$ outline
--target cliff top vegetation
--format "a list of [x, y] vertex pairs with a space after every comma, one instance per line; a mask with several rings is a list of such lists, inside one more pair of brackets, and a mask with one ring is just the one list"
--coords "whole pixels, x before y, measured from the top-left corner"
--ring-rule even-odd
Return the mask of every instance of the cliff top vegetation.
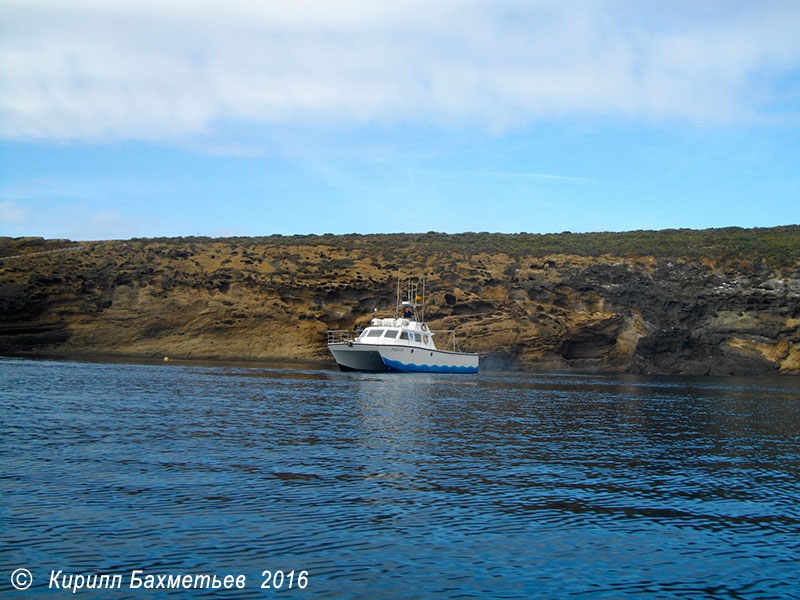
[[597, 256], [608, 254], [618, 256], [646, 256], [700, 259], [707, 258], [726, 262], [742, 260], [747, 261], [762, 260], [772, 265], [783, 266], [794, 264], [800, 257], [800, 224], [779, 227], [745, 229], [736, 227], [704, 230], [670, 229], [655, 231], [641, 230], [626, 232], [573, 233], [540, 234], [526, 233], [512, 234], [477, 232], [450, 234], [435, 232], [408, 234], [380, 234], [310, 235], [216, 238], [165, 238], [158, 240], [166, 243], [179, 241], [208, 242], [227, 242], [239, 245], [321, 245], [348, 250], [360, 250], [386, 253], [393, 250], [402, 252], [410, 247], [423, 246], [430, 252], [455, 252], [468, 254], [487, 253], [503, 253], [513, 256], [543, 256], [551, 254], [569, 254], [583, 256]]
[[[227, 243], [239, 246], [322, 246], [344, 250], [359, 250], [379, 254], [395, 254], [400, 258], [412, 249], [422, 248], [431, 253], [461, 253], [469, 255], [481, 253], [503, 253], [513, 257], [564, 254], [584, 256], [650, 256], [663, 258], [709, 259], [729, 263], [762, 261], [771, 265], [782, 267], [794, 265], [800, 257], [800, 225], [747, 229], [735, 227], [699, 230], [677, 229], [582, 233], [563, 232], [554, 234], [469, 232], [456, 234], [433, 232], [422, 233], [372, 234], [275, 235], [252, 237], [212, 237], [136, 238], [128, 241], [171, 244]], [[76, 244], [65, 240], [44, 240], [40, 238], [0, 238], [0, 256], [56, 249]]]

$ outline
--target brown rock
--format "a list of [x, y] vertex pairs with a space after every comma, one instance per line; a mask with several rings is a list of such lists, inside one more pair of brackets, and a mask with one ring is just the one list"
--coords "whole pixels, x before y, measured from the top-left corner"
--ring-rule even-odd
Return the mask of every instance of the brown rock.
[[[424, 235], [267, 238], [143, 240], [80, 242], [0, 238], [0, 353], [30, 355], [104, 354], [179, 358], [328, 359], [325, 331], [364, 326], [372, 316], [393, 315], [397, 279], [427, 274], [426, 318], [432, 329], [457, 330], [461, 350], [481, 352], [486, 366], [613, 372], [719, 374], [800, 373], [800, 268], [797, 261], [770, 268], [762, 262], [727, 262], [705, 256], [698, 258], [607, 254], [587, 256], [576, 254], [472, 251], [468, 245], [481, 242], [481, 234]], [[442, 334], [436, 341], [441, 348], [449, 343]]]

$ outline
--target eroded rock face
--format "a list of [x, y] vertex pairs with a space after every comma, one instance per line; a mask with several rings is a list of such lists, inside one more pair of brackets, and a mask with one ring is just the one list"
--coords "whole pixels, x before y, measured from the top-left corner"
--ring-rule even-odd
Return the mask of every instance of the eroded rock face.
[[374, 315], [392, 316], [398, 278], [427, 274], [426, 319], [433, 329], [456, 329], [461, 350], [482, 352], [484, 366], [610, 372], [708, 374], [800, 373], [800, 266], [775, 269], [762, 264], [725, 266], [706, 260], [564, 255], [535, 256], [428, 251], [423, 247], [367, 251], [342, 244], [302, 244], [302, 240], [267, 243], [240, 238], [234, 242], [177, 240], [140, 240], [81, 243], [0, 239], [0, 354], [74, 354], [105, 353], [134, 356], [327, 359], [325, 330], [362, 326]]

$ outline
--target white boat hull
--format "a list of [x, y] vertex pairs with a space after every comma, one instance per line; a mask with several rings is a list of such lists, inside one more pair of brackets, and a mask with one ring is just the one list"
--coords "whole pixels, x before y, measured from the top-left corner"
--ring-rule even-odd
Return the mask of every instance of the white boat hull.
[[477, 373], [479, 369], [479, 354], [446, 351], [398, 345], [384, 345], [344, 342], [327, 345], [342, 370], [450, 373]]
[[378, 346], [363, 344], [356, 344], [345, 342], [329, 344], [328, 347], [340, 368], [345, 371], [388, 371], [378, 351]]

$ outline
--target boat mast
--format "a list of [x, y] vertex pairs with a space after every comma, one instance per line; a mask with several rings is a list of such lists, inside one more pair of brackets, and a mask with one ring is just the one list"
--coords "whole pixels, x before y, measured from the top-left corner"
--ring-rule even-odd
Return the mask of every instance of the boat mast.
[[[413, 319], [418, 322], [424, 323], [425, 298], [426, 286], [425, 276], [421, 278], [422, 283], [412, 280], [411, 278], [407, 279], [405, 300], [401, 300], [401, 282], [399, 277], [397, 281], [396, 305], [395, 312], [395, 319], [401, 316], [401, 307], [404, 312], [409, 309], [413, 314]], [[422, 289], [420, 294], [420, 284]], [[421, 306], [421, 311], [417, 309]]]
[[425, 283], [426, 281], [424, 276], [423, 275], [422, 282], [422, 318], [421, 320], [424, 324], [425, 318]]

